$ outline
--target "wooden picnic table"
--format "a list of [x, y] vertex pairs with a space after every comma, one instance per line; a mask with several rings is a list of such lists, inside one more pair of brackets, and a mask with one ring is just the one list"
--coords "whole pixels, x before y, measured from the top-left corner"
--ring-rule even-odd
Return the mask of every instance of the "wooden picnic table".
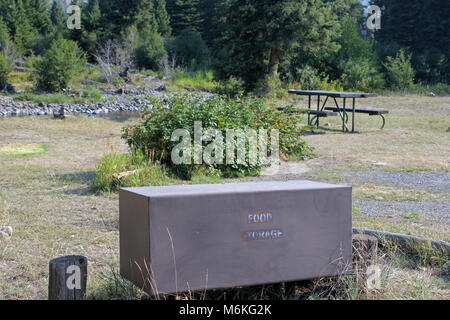
[[[355, 113], [366, 113], [370, 115], [380, 115], [383, 120], [383, 129], [385, 122], [384, 114], [389, 112], [385, 110], [374, 110], [356, 109], [356, 98], [363, 98], [376, 97], [377, 95], [373, 93], [338, 92], [336, 91], [308, 90], [288, 90], [289, 94], [308, 96], [308, 110], [311, 110], [311, 99], [313, 96], [317, 96], [317, 111], [313, 119], [315, 118], [317, 127], [319, 126], [319, 121], [320, 115], [318, 114], [324, 110], [333, 110], [338, 113], [342, 120], [342, 128], [343, 132], [350, 131], [347, 125], [348, 117], [347, 112], [352, 112], [352, 128], [351, 132], [355, 132]], [[336, 107], [325, 107], [327, 102], [330, 98], [333, 99]], [[347, 108], [346, 103], [348, 98], [352, 99], [352, 108]], [[310, 125], [312, 120], [311, 118], [311, 113], [308, 113], [308, 124]], [[342, 108], [338, 102], [338, 98], [342, 98]], [[325, 97], [325, 99], [321, 106], [321, 97]]]

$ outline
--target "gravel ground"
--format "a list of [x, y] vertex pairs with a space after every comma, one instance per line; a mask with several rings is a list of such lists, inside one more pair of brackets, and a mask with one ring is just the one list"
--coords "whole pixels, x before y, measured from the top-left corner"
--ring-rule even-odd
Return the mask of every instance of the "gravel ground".
[[405, 189], [426, 190], [431, 192], [446, 193], [450, 193], [450, 172], [425, 172], [421, 173], [411, 172], [397, 172], [375, 171], [343, 171], [339, 173], [343, 175], [342, 182], [359, 185], [366, 183], [371, 183], [383, 185], [394, 186]]
[[420, 218], [445, 220], [447, 224], [450, 220], [450, 200], [430, 201], [413, 202], [407, 201], [388, 201], [366, 200], [354, 200], [353, 202], [359, 206], [361, 214], [372, 217], [389, 216], [396, 216], [404, 214], [417, 214]]
[[[414, 172], [392, 172], [369, 170], [367, 171], [342, 171], [332, 176], [333, 183], [358, 185], [369, 183], [381, 185], [393, 186], [401, 189], [426, 190], [430, 192], [443, 193], [450, 194], [450, 173], [444, 172], [426, 172], [422, 173]], [[431, 201], [397, 201], [375, 200], [359, 200], [355, 199], [353, 203], [359, 206], [361, 214], [372, 217], [390, 217], [401, 216], [405, 214], [416, 214], [421, 218], [443, 220], [447, 223], [450, 219], [450, 200], [446, 199]], [[306, 179], [327, 182], [323, 177], [319, 169], [308, 170], [306, 163], [298, 162], [297, 164], [283, 165], [278, 168], [266, 172], [267, 174], [251, 180], [283, 180]]]

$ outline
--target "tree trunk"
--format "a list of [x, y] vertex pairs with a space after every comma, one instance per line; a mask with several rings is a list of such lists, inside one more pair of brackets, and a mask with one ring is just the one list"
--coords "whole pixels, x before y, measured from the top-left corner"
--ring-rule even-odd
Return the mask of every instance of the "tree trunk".
[[280, 55], [281, 53], [279, 48], [272, 48], [270, 54], [270, 73], [274, 78], [278, 77], [278, 71], [280, 60]]

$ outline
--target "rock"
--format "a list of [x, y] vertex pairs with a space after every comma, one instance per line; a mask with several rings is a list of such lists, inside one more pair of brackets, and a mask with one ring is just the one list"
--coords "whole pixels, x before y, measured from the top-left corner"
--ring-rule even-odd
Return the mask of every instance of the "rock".
[[16, 87], [12, 84], [6, 84], [5, 88], [7, 92], [12, 93], [17, 93], [17, 91]]
[[447, 261], [443, 266], [440, 271], [439, 274], [439, 276], [448, 277], [450, 277], [450, 261]]
[[428, 96], [433, 97], [435, 97], [437, 95], [432, 92], [430, 92], [429, 91]]
[[0, 237], [4, 238], [8, 238], [12, 236], [13, 232], [13, 228], [9, 226], [4, 226], [6, 227], [1, 227], [0, 230]]
[[374, 200], [380, 200], [378, 201], [384, 200], [384, 198], [379, 196], [374, 198], [376, 199]]
[[389, 164], [382, 162], [378, 162], [373, 164], [375, 166], [386, 166]]

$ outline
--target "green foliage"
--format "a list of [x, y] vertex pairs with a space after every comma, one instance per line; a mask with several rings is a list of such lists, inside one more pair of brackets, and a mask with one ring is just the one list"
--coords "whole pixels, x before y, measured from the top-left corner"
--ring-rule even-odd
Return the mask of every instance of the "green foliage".
[[[201, 121], [205, 135], [207, 129], [216, 129], [221, 132], [224, 139], [226, 135], [226, 129], [269, 129], [279, 129], [279, 143], [280, 155], [284, 157], [305, 155], [309, 150], [305, 142], [300, 139], [301, 130], [298, 126], [298, 115], [279, 112], [275, 108], [266, 106], [262, 99], [252, 98], [231, 100], [221, 96], [212, 96], [207, 98], [203, 95], [191, 94], [179, 94], [172, 97], [168, 107], [155, 107], [145, 112], [140, 123], [136, 125], [125, 127], [123, 133], [123, 137], [127, 142], [131, 150], [141, 150], [148, 158], [157, 159], [167, 166], [173, 173], [184, 179], [189, 179], [197, 164], [183, 164], [175, 165], [171, 160], [171, 153], [173, 149], [180, 142], [170, 140], [175, 129], [187, 129], [193, 137], [194, 132], [194, 121]], [[210, 164], [212, 168], [220, 170], [224, 176], [254, 175], [258, 173], [264, 164], [259, 157], [256, 164], [248, 162], [248, 147], [246, 152], [246, 163], [229, 165], [216, 163]], [[206, 142], [202, 148], [206, 148]]]
[[201, 91], [210, 92], [214, 92], [217, 84], [214, 80], [212, 71], [207, 71], [199, 70], [192, 72], [185, 71], [181, 70], [175, 70], [170, 73], [170, 77], [169, 88], [184, 89], [194, 91]]
[[58, 39], [53, 42], [49, 50], [45, 54], [41, 61], [38, 62], [37, 68], [40, 73], [38, 81], [38, 87], [45, 90], [56, 91], [66, 88], [73, 79], [80, 74], [86, 64], [86, 58], [84, 52], [80, 49], [76, 43], [70, 40], [62, 39]]
[[61, 31], [64, 29], [66, 22], [67, 18], [59, 2], [60, 1], [53, 1], [52, 8], [51, 6], [50, 13], [50, 17], [51, 23], [55, 31]]
[[49, 12], [49, 4], [48, 0], [22, 0], [29, 20], [34, 30], [38, 33], [44, 35], [51, 31], [51, 22]]
[[155, 15], [158, 31], [162, 36], [166, 37], [170, 36], [171, 32], [170, 22], [170, 18], [167, 12], [166, 7], [166, 1], [164, 0], [155, 0]]
[[378, 5], [382, 10], [382, 27], [374, 35], [377, 42], [381, 57], [394, 56], [400, 48], [406, 48], [412, 55], [411, 62], [414, 70], [416, 70], [416, 79], [421, 82], [428, 83], [450, 83], [450, 51], [448, 45], [450, 42], [450, 20], [447, 13], [450, 12], [450, 2], [446, 0], [373, 0], [372, 3]]
[[33, 27], [28, 17], [25, 9], [21, 1], [19, 0], [13, 14], [13, 34], [14, 42], [17, 48], [21, 51], [26, 52], [34, 46], [37, 32]]
[[387, 71], [387, 78], [389, 86], [394, 89], [403, 90], [407, 90], [412, 88], [414, 84], [414, 71], [411, 64], [411, 55], [407, 55], [402, 48], [397, 54], [395, 58], [391, 57], [387, 57], [387, 61], [384, 65]]
[[11, 69], [10, 63], [4, 53], [5, 52], [0, 51], [0, 90], [2, 90], [5, 86], [7, 83], [9, 74], [12, 70]]
[[137, 48], [135, 53], [136, 61], [138, 68], [148, 68], [154, 70], [160, 69], [161, 64], [164, 58], [167, 54], [164, 46], [164, 42], [162, 38], [158, 33], [154, 32], [146, 32], [140, 36], [140, 44]]
[[77, 97], [71, 97], [65, 94], [60, 93], [56, 94], [34, 94], [30, 92], [26, 92], [15, 95], [13, 99], [20, 101], [31, 101], [36, 103], [55, 104], [59, 104], [63, 103], [68, 104], [78, 104], [93, 103], [97, 103], [101, 101], [102, 97], [101, 93], [97, 90], [85, 90]]
[[5, 50], [10, 41], [10, 37], [8, 29], [6, 24], [0, 16], [0, 51]]
[[228, 98], [236, 98], [241, 97], [243, 96], [245, 91], [244, 82], [240, 79], [234, 78], [236, 77], [231, 76], [229, 79], [220, 81], [215, 89], [215, 93], [226, 96]]
[[278, 73], [278, 67], [282, 60], [294, 49], [299, 46], [310, 49], [330, 45], [332, 32], [336, 24], [336, 19], [332, 12], [330, 3], [317, 0], [301, 1], [288, 0], [278, 1], [246, 1], [246, 5], [242, 5], [242, 0], [232, 0], [227, 15], [227, 29], [222, 44], [227, 53], [227, 58], [218, 67], [220, 77], [227, 78], [232, 75], [243, 79], [250, 88], [269, 74], [276, 77]]
[[184, 29], [190, 29], [196, 31], [201, 31], [202, 18], [199, 9], [199, 0], [167, 0], [167, 10], [170, 16], [170, 21], [172, 29], [173, 35], [178, 36]]
[[302, 68], [298, 68], [296, 74], [299, 76], [296, 79], [298, 86], [304, 90], [317, 90], [320, 88], [321, 84], [321, 80], [318, 71], [312, 67], [308, 65], [307, 65]]
[[155, 185], [166, 185], [170, 180], [162, 170], [161, 166], [148, 160], [143, 154], [138, 151], [131, 154], [118, 154], [114, 152], [104, 155], [96, 168], [96, 177], [90, 187], [92, 191], [97, 193], [118, 191], [122, 187], [133, 187]]
[[384, 87], [384, 82], [383, 75], [373, 66], [372, 62], [366, 59], [355, 59], [357, 60], [349, 59], [344, 65], [343, 69], [342, 82], [346, 90], [357, 90], [364, 91], [379, 90]]
[[198, 69], [198, 67], [206, 67], [209, 63], [209, 52], [208, 48], [206, 44], [203, 40], [200, 33], [191, 29], [184, 29], [179, 35], [172, 43], [171, 46], [172, 55], [179, 60], [177, 64], [183, 66], [181, 67], [186, 67], [192, 70]]
[[151, 29], [152, 31], [157, 29], [157, 23], [153, 6], [153, 0], [138, 0], [133, 9], [135, 10], [134, 15], [134, 23], [137, 27], [139, 32], [146, 32]]
[[384, 86], [384, 81], [383, 76], [379, 69], [380, 64], [375, 52], [370, 42], [362, 37], [359, 33], [356, 19], [348, 17], [342, 19], [342, 34], [339, 39], [340, 48], [332, 58], [334, 72], [331, 72], [334, 77], [339, 77], [345, 90], [372, 91], [382, 90]]
[[325, 77], [325, 78], [321, 80], [321, 84], [320, 87], [322, 90], [329, 91], [344, 91], [342, 84], [339, 80], [329, 80], [328, 77]]

